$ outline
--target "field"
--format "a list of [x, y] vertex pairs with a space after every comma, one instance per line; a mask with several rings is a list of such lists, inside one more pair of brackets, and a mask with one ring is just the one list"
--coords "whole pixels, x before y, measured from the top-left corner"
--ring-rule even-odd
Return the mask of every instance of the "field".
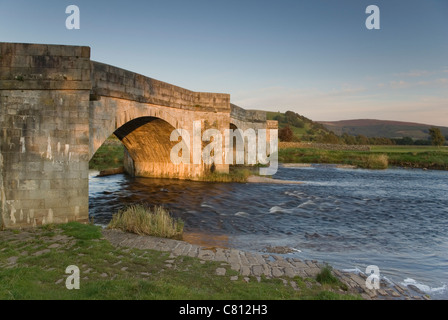
[[433, 152], [448, 152], [448, 147], [425, 146], [401, 146], [396, 145], [392, 146], [371, 146], [371, 152], [397, 153], [412, 153]]
[[287, 148], [279, 150], [279, 162], [288, 163], [316, 163], [335, 164], [354, 165], [361, 168], [374, 169], [385, 169], [391, 166], [431, 169], [448, 170], [448, 148], [444, 147], [439, 148], [430, 146], [371, 146], [371, 151], [365, 151], [326, 150], [315, 148]]
[[113, 135], [106, 140], [106, 141], [96, 152], [92, 158], [89, 163], [89, 169], [102, 171], [100, 170], [111, 169], [123, 166], [124, 150], [124, 145]]

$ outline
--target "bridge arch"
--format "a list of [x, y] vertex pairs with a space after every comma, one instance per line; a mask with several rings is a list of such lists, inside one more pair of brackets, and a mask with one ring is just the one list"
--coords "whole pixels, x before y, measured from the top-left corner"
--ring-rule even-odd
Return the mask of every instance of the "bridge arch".
[[158, 118], [169, 124], [172, 128], [172, 130], [182, 128], [181, 124], [178, 118], [166, 108], [126, 100], [107, 97], [103, 97], [98, 101], [91, 101], [90, 108], [90, 128], [89, 132], [90, 136], [90, 159], [95, 153], [108, 137], [124, 126], [128, 128], [138, 125], [144, 125], [146, 121], [150, 122], [149, 118]]
[[171, 132], [177, 129], [165, 120], [155, 117], [147, 116], [134, 119], [126, 123], [117, 129], [114, 133], [120, 140], [126, 149], [125, 156], [125, 168], [127, 172], [134, 176], [157, 177], [183, 177], [188, 176], [189, 165], [173, 164], [170, 157], [171, 149], [179, 142], [170, 140]]
[[[231, 119], [240, 123], [233, 123], [240, 129], [266, 127], [266, 114], [260, 111], [247, 111], [230, 104], [230, 94], [220, 93], [195, 92], [119, 68], [90, 60], [90, 47], [38, 44], [8, 43], [0, 42], [0, 79], [0, 163], [0, 226], [7, 228], [29, 227], [43, 224], [73, 221], [88, 221], [88, 178], [89, 160], [112, 133], [117, 132], [135, 160], [137, 175], [190, 179], [198, 179], [210, 172], [211, 166], [203, 164], [175, 165], [167, 164], [166, 158], [172, 144], [168, 142], [168, 133], [175, 129], [183, 129], [193, 133], [193, 122], [201, 121], [203, 129], [209, 124], [221, 132], [229, 128]], [[229, 165], [218, 164], [215, 169], [219, 172], [229, 172]], [[156, 167], [150, 164], [162, 159]]]

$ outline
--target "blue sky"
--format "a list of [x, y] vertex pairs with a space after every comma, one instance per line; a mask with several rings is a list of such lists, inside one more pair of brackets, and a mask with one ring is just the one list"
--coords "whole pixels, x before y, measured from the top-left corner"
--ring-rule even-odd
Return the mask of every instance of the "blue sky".
[[[409, 121], [448, 126], [448, 0], [351, 0], [261, 1], [244, 0], [125, 1], [42, 0], [38, 1], [0, 0], [0, 41], [84, 45], [91, 46], [91, 59], [120, 67], [192, 90], [230, 93], [232, 102], [245, 108], [279, 111], [293, 110], [314, 120], [336, 120], [366, 118]], [[71, 4], [78, 5], [81, 13], [81, 30], [67, 30], [65, 8]], [[373, 4], [380, 8], [380, 30], [369, 30], [365, 27], [366, 7]]]

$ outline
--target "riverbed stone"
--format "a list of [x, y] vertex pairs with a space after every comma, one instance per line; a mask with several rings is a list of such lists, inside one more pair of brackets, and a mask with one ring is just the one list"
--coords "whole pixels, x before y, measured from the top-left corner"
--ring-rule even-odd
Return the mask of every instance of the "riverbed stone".
[[13, 257], [9, 257], [7, 260], [7, 264], [12, 265], [16, 264], [18, 259], [18, 257], [16, 256], [11, 256]]
[[281, 268], [277, 267], [272, 267], [272, 276], [275, 277], [280, 277], [284, 275], [283, 270]]
[[240, 264], [236, 263], [232, 263], [231, 265], [231, 269], [235, 271], [239, 271], [242, 270], [240, 271], [244, 270], [245, 267], [249, 269], [249, 275], [250, 273], [250, 269], [246, 266], [241, 266]]
[[218, 261], [222, 261], [227, 262], [227, 258], [223, 249], [221, 248], [217, 248], [215, 254], [215, 260]]
[[384, 296], [388, 296], [388, 293], [383, 289], [378, 289], [377, 291], [379, 295]]
[[251, 274], [251, 270], [249, 266], [243, 266], [245, 265], [241, 266], [239, 270], [236, 270], [232, 268], [232, 269], [236, 271], [240, 271], [241, 275], [244, 276], [249, 276]]
[[289, 267], [285, 267], [284, 270], [285, 277], [286, 276], [292, 278], [296, 275], [296, 273], [293, 268]]
[[224, 268], [217, 268], [216, 271], [216, 275], [223, 276], [226, 274], [226, 269]]
[[272, 270], [270, 266], [266, 264], [264, 264], [262, 265], [263, 269], [263, 273], [267, 278], [268, 276], [268, 278], [272, 276]]
[[426, 294], [416, 286], [411, 284], [410, 285], [406, 286], [410, 289], [420, 294]]
[[401, 295], [407, 295], [406, 289], [397, 284], [395, 284], [394, 287]]
[[390, 296], [395, 297], [400, 297], [401, 295], [397, 292], [395, 290], [388, 288], [390, 289], [386, 289], [386, 291]]
[[309, 269], [304, 269], [305, 273], [310, 277], [316, 277], [320, 272], [320, 268], [307, 268]]
[[191, 246], [188, 251], [186, 255], [190, 257], [197, 257], [199, 253], [199, 248], [195, 246]]
[[240, 252], [240, 259], [242, 264], [245, 265], [250, 265], [250, 263], [246, 256], [247, 255], [243, 252]]
[[248, 262], [248, 264], [254, 265], [258, 264], [258, 262], [252, 253], [245, 253], [245, 256]]
[[43, 254], [51, 252], [51, 250], [49, 249], [44, 249], [39, 251], [38, 251], [33, 254], [33, 256], [39, 256]]
[[259, 276], [263, 273], [263, 269], [261, 265], [256, 265], [252, 266], [252, 274], [255, 276]]

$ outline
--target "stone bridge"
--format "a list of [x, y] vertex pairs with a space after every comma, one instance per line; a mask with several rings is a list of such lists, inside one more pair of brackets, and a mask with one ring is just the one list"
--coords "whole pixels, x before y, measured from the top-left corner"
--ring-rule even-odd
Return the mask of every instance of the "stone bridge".
[[[34, 44], [0, 43], [0, 225], [5, 228], [16, 228], [71, 221], [88, 221], [88, 169], [89, 161], [100, 146], [111, 134], [115, 134], [124, 144], [129, 161], [127, 167], [136, 176], [197, 179], [213, 170], [228, 172], [229, 165], [183, 164], [173, 164], [170, 160], [170, 150], [178, 141], [170, 141], [170, 134], [175, 129], [185, 129], [193, 133], [193, 121], [200, 121], [202, 129], [213, 128], [221, 130], [232, 128], [251, 129], [267, 128], [266, 113], [258, 111], [248, 111], [230, 104], [230, 94], [195, 92], [112, 66], [90, 60], [90, 47]], [[268, 123], [268, 127], [276, 128], [276, 123]]]

